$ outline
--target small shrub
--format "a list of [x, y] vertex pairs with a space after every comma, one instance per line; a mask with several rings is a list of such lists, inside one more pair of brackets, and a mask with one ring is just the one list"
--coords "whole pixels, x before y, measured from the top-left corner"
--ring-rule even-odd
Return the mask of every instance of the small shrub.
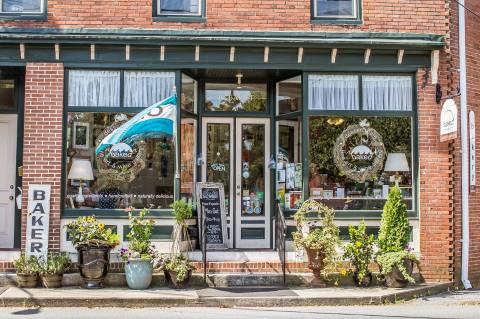
[[27, 256], [25, 252], [22, 252], [19, 258], [13, 260], [13, 264], [16, 269], [17, 274], [28, 275], [33, 275], [37, 274], [40, 270], [40, 266], [39, 259], [35, 256]]
[[368, 267], [373, 258], [374, 252], [373, 248], [374, 242], [374, 236], [366, 234], [366, 226], [363, 220], [357, 228], [350, 225], [349, 230], [350, 241], [345, 247], [344, 254], [344, 258], [350, 260], [356, 271], [358, 273], [357, 278], [358, 284], [361, 284], [364, 278], [369, 272]]
[[181, 199], [182, 200], [175, 200], [171, 206], [173, 209], [173, 213], [177, 224], [181, 225], [185, 224], [185, 220], [192, 218], [193, 214], [193, 210], [192, 206], [188, 204], [185, 200]]
[[69, 268], [71, 263], [67, 253], [62, 253], [50, 252], [46, 259], [42, 260], [40, 264], [40, 273], [43, 275], [61, 275]]

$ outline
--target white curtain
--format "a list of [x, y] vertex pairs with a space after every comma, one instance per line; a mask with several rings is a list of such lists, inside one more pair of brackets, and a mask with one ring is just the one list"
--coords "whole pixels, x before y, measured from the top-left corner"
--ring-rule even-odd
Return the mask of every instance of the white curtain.
[[348, 75], [310, 75], [308, 80], [309, 88], [309, 109], [314, 110], [359, 110], [359, 80], [358, 76]]
[[362, 78], [363, 84], [363, 106], [364, 110], [393, 111], [412, 111], [413, 97], [412, 78], [408, 76], [365, 76]]
[[87, 107], [120, 107], [120, 72], [116, 71], [104, 71], [82, 70], [69, 70], [68, 105], [70, 106]]
[[125, 74], [124, 85], [124, 107], [140, 107], [144, 108], [154, 104], [170, 96], [174, 93], [175, 79], [175, 73], [171, 72], [133, 72], [129, 71], [124, 73]]

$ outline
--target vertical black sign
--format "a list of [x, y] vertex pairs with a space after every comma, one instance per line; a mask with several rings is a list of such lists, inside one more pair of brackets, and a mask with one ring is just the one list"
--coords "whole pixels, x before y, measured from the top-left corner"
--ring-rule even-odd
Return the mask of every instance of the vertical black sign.
[[207, 245], [222, 245], [224, 244], [223, 240], [222, 213], [220, 195], [220, 190], [217, 188], [202, 188], [202, 197], [201, 201], [205, 220], [206, 234], [205, 233]]

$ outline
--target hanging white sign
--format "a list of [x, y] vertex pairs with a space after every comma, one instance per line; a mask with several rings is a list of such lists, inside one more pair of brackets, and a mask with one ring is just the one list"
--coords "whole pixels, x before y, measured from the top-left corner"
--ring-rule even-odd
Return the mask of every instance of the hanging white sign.
[[473, 111], [469, 111], [469, 117], [470, 145], [469, 149], [470, 151], [470, 184], [471, 190], [475, 191], [476, 183], [476, 142], [475, 121], [475, 115]]
[[28, 193], [28, 208], [26, 236], [26, 251], [28, 256], [46, 256], [48, 252], [49, 218], [50, 212], [50, 205], [51, 185], [30, 185]]
[[457, 137], [458, 122], [457, 105], [453, 99], [447, 99], [443, 105], [441, 113], [440, 126], [440, 141], [443, 142], [451, 140]]

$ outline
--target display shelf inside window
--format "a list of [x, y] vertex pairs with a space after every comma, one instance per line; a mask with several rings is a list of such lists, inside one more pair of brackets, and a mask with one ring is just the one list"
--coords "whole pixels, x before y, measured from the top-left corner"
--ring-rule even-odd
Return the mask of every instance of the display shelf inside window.
[[310, 117], [310, 129], [309, 152], [310, 159], [309, 176], [309, 197], [322, 202], [335, 210], [352, 211], [381, 211], [391, 188], [397, 185], [401, 188], [408, 210], [414, 210], [413, 203], [412, 146], [412, 117], [355, 117], [351, 116], [335, 117]]

